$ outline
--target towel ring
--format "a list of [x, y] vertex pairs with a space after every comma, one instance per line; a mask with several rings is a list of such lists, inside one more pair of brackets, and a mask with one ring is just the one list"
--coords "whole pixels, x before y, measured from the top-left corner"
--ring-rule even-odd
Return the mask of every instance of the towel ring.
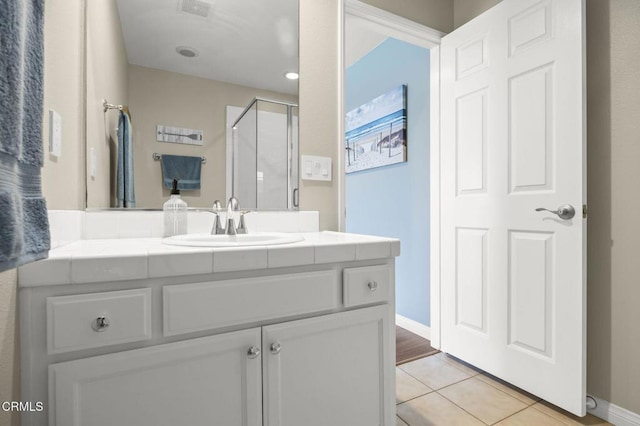
[[[158, 161], [160, 161], [162, 156], [161, 154], [153, 152], [152, 155], [153, 160]], [[200, 156], [202, 164], [206, 164], [207, 160], [206, 161], [206, 157], [202, 156]]]

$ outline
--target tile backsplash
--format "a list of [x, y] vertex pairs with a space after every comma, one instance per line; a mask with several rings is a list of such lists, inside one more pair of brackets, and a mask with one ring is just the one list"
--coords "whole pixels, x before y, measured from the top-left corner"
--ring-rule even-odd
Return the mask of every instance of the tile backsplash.
[[62, 210], [49, 210], [48, 215], [51, 238], [51, 248], [55, 248], [64, 245], [83, 239], [83, 233], [85, 216], [85, 212], [80, 211]]
[[[159, 238], [163, 236], [163, 211], [124, 211], [118, 210], [106, 211], [83, 211], [49, 210], [49, 220], [51, 232], [52, 248], [58, 247], [76, 241], [84, 239], [142, 238]], [[315, 211], [282, 211], [280, 212], [253, 212], [246, 214], [245, 219], [246, 225], [250, 232], [319, 232], [319, 213]], [[188, 219], [188, 233], [209, 233], [215, 217], [210, 212], [200, 211], [190, 211]], [[221, 219], [224, 224], [225, 214], [221, 213]]]

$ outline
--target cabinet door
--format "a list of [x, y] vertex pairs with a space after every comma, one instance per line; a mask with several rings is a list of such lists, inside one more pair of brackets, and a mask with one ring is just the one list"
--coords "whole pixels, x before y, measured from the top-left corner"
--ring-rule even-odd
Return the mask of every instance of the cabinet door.
[[178, 425], [261, 426], [261, 355], [249, 355], [248, 351], [253, 347], [259, 350], [261, 341], [260, 328], [220, 335], [56, 364], [50, 366], [50, 426], [139, 426]]
[[318, 426], [337, 425], [362, 426], [395, 425], [394, 341], [389, 329], [390, 306], [380, 306], [269, 326], [263, 328], [263, 385], [265, 426]]

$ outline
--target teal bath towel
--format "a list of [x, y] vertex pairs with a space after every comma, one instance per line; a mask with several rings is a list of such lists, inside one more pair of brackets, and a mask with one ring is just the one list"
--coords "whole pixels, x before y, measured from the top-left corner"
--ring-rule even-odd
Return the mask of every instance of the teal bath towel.
[[183, 156], [163, 154], [161, 157], [163, 180], [165, 188], [171, 188], [174, 179], [178, 179], [178, 189], [183, 190], [199, 190], [201, 185], [201, 175], [202, 157]]
[[43, 38], [44, 0], [0, 0], [0, 272], [29, 262], [47, 257], [50, 246], [50, 239], [46, 205], [41, 192], [41, 168], [43, 164], [42, 133], [43, 93], [43, 63], [44, 51]]
[[118, 133], [117, 181], [117, 189], [118, 207], [134, 208], [136, 206], [135, 197], [134, 172], [132, 132], [130, 118], [126, 112], [122, 111], [119, 118]]

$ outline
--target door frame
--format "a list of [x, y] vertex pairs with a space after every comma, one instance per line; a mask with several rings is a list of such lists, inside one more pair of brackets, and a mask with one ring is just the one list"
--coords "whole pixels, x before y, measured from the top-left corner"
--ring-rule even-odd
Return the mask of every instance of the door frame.
[[[440, 42], [445, 33], [407, 19], [357, 0], [339, 0], [341, 13], [339, 19], [340, 34], [338, 38], [339, 48], [339, 68], [338, 85], [340, 102], [338, 110], [339, 120], [339, 133], [344, 136], [345, 100], [345, 30], [346, 14], [366, 25], [389, 36], [430, 50], [430, 250], [430, 339], [432, 348], [440, 348], [441, 331], [440, 311], [440, 179]], [[343, 153], [343, 139], [340, 137], [338, 151], [338, 168], [339, 232], [345, 232], [345, 159]]]

